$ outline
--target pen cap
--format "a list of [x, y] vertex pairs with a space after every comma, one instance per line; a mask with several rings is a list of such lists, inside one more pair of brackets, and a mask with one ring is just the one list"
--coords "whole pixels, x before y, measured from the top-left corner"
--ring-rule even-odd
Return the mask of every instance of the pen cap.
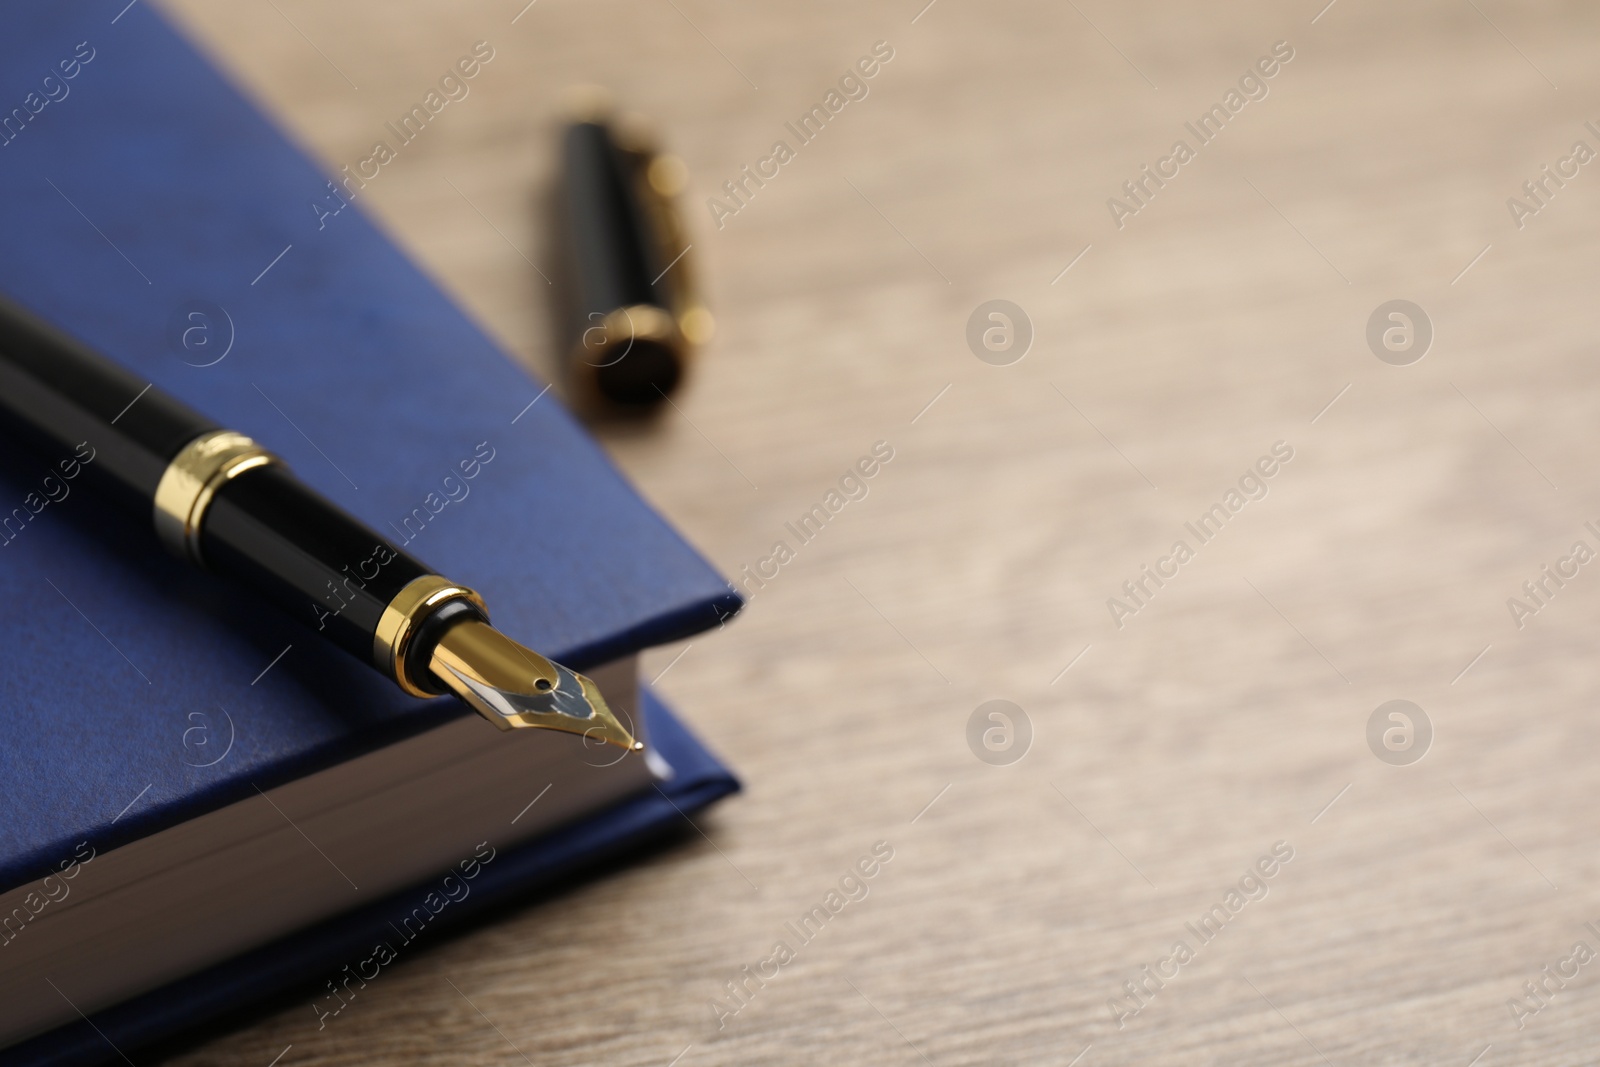
[[672, 201], [683, 182], [682, 162], [619, 136], [603, 115], [592, 115], [569, 126], [564, 135], [563, 216], [570, 291], [569, 368], [577, 392], [618, 404], [638, 406], [660, 403], [684, 378], [695, 346], [709, 336], [712, 321], [695, 294], [684, 232]]

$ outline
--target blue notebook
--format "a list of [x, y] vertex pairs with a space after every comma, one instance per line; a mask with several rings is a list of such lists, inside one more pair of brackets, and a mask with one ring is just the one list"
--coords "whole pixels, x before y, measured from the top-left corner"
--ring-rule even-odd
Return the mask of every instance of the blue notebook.
[[[263, 442], [315, 488], [437, 570], [483, 593], [501, 630], [581, 670], [714, 626], [740, 606], [727, 584], [631, 489], [563, 408], [490, 341], [352, 205], [329, 217], [329, 179], [146, 4], [27, 5], [7, 13], [0, 59], [0, 290], [216, 420]], [[87, 841], [99, 855], [471, 714], [451, 700], [414, 700], [287, 618], [253, 609], [244, 595], [163, 554], [146, 523], [114, 512], [51, 473], [49, 461], [0, 442], [0, 628], [0, 721], [0, 894], [49, 875]], [[167, 1036], [316, 976], [411, 906], [408, 889], [127, 1003], [0, 1051], [0, 1063], [92, 1063]], [[732, 776], [647, 692], [638, 711], [674, 774], [658, 787], [502, 855], [450, 921], [539, 887], [657, 832], [738, 787]], [[226, 759], [205, 763], [227, 741]]]

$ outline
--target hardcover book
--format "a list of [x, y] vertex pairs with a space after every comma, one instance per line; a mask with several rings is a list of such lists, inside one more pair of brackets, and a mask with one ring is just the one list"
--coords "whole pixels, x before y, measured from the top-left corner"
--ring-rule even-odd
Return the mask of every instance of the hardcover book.
[[499, 629], [592, 677], [649, 744], [648, 761], [547, 731], [500, 732], [451, 699], [414, 700], [295, 621], [161, 551], [149, 523], [81, 490], [93, 449], [42, 457], [0, 435], [0, 709], [7, 727], [0, 763], [0, 1064], [97, 1063], [298, 984], [322, 1019], [343, 1009], [351, 975], [371, 975], [486, 905], [516, 898], [675, 825], [738, 783], [635, 677], [638, 652], [718, 624], [740, 606], [730, 588], [628, 485], [562, 407], [508, 358], [355, 208], [328, 213], [329, 179], [146, 4], [28, 5], [8, 13], [0, 57], [0, 291], [206, 414], [266, 445], [320, 492], [430, 565], [484, 594]]

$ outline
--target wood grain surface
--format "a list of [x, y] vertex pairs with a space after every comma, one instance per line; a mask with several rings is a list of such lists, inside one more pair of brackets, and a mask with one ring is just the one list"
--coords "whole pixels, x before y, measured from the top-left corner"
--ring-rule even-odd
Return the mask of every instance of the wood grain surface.
[[[597, 81], [652, 117], [693, 170], [689, 217], [721, 331], [693, 382], [656, 421], [596, 429], [640, 490], [731, 576], [793, 548], [734, 626], [646, 657], [646, 673], [748, 783], [677, 846], [398, 963], [326, 1028], [298, 1001], [177, 1054], [174, 1063], [247, 1067], [394, 1064], [1307, 1064], [1570, 1064], [1595, 1060], [1600, 1039], [1600, 866], [1596, 835], [1600, 567], [1570, 553], [1600, 548], [1594, 283], [1600, 260], [1600, 166], [1573, 157], [1575, 141], [1600, 150], [1600, 11], [1579, 2], [1308, 0], [1214, 4], [936, 0], [745, 5], [719, 0], [167, 3], [166, 9], [330, 170], [354, 162], [477, 40], [495, 51], [470, 90], [381, 172], [360, 203], [531, 370], [546, 373], [554, 350], [544, 196], [554, 176], [562, 89]], [[1023, 308], [1034, 337], [1021, 361], [993, 366], [968, 348], [968, 317], [991, 298]], [[1420, 362], [1392, 366], [1368, 347], [1368, 317], [1394, 298], [1421, 306], [1434, 336]], [[808, 544], [786, 531], [882, 440], [894, 455]], [[881, 41], [894, 54], [809, 144], [786, 131]], [[795, 156], [718, 226], [705, 202], [782, 139]], [[1409, 766], [1381, 761], [1367, 736], [1374, 709], [1395, 698], [1414, 702], [1413, 725]], [[999, 734], [968, 744], [976, 708], [998, 698], [1023, 708], [1032, 740]], [[893, 856], [869, 880], [842, 882], [879, 841]], [[1216, 104], [1229, 121], [1207, 144], [1186, 128]], [[787, 926], [820, 906], [829, 921], [807, 942]], [[1227, 98], [1276, 44], [1287, 60]], [[1188, 528], [1217, 503], [1227, 517], [1205, 541]], [[1182, 138], [1195, 158], [1164, 163]]]

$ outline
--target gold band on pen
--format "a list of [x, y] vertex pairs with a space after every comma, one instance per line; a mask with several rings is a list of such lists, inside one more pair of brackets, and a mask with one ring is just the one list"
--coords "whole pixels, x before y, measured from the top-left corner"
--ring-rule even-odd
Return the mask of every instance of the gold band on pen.
[[230, 480], [247, 471], [281, 461], [246, 436], [230, 430], [217, 430], [202, 435], [189, 442], [171, 461], [159, 481], [154, 500], [153, 519], [157, 536], [169, 550], [202, 566], [201, 533], [206, 513], [217, 491]]
[[710, 340], [715, 330], [715, 322], [701, 295], [695, 258], [688, 253], [692, 247], [678, 202], [688, 185], [688, 169], [679, 156], [655, 151], [646, 141], [638, 151], [642, 162], [639, 189], [645, 210], [652, 217], [663, 255], [672, 256], [674, 248], [683, 250], [662, 274], [669, 291], [669, 306], [688, 356]]
[[408, 674], [406, 664], [410, 642], [421, 622], [445, 602], [456, 599], [467, 599], [477, 606], [487, 619], [487, 608], [479, 594], [468, 588], [457, 585], [436, 574], [427, 574], [412, 580], [386, 606], [378, 622], [374, 635], [373, 663], [413, 696], [426, 697], [438, 694], [421, 688]]
[[681, 355], [681, 338], [672, 317], [660, 307], [646, 304], [637, 304], [612, 310], [597, 323], [585, 329], [579, 339], [575, 360], [594, 368], [608, 367], [624, 358], [636, 342], [660, 344]]

